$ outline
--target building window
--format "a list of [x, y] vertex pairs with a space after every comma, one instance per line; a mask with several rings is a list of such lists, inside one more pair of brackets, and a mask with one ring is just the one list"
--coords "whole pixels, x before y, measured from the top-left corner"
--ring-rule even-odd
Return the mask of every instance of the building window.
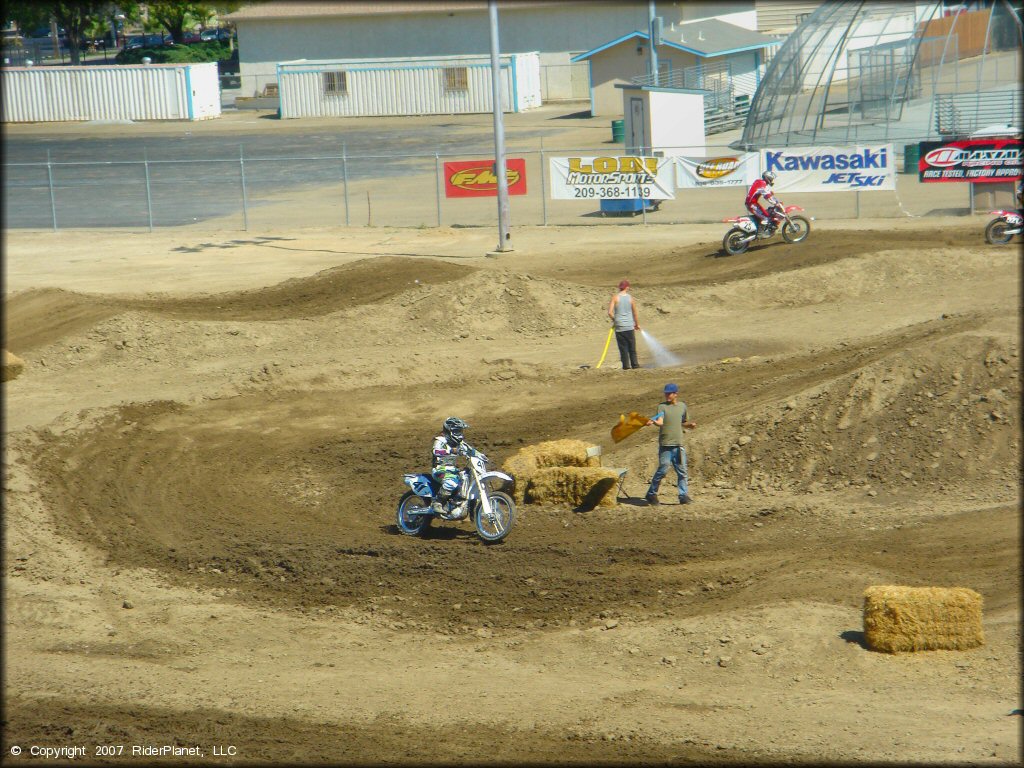
[[348, 95], [347, 82], [347, 73], [344, 71], [324, 71], [322, 75], [323, 92], [325, 96], [344, 96]]
[[468, 67], [447, 67], [443, 69], [444, 75], [444, 88], [445, 92], [468, 92]]

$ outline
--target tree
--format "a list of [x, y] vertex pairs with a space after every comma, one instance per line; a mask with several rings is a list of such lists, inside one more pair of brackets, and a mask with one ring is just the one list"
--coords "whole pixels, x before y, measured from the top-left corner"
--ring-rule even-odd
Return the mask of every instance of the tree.
[[184, 38], [185, 30], [197, 24], [205, 25], [209, 19], [217, 13], [223, 13], [235, 10], [240, 6], [239, 2], [206, 3], [200, 2], [178, 2], [174, 0], [160, 0], [148, 3], [149, 16], [160, 23], [172, 37], [175, 44], [181, 44]]
[[81, 0], [65, 2], [34, 2], [23, 0], [7, 3], [6, 14], [9, 20], [16, 21], [21, 29], [26, 30], [47, 24], [52, 20], [65, 31], [72, 66], [80, 64], [82, 44], [86, 37], [86, 33], [94, 27], [97, 22], [109, 19], [114, 10], [114, 4], [107, 0]]

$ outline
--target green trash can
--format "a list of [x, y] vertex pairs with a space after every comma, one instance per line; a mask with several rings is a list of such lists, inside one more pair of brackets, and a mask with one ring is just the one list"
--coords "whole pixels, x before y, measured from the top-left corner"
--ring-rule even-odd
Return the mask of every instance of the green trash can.
[[620, 143], [624, 142], [624, 120], [611, 120], [612, 136], [612, 141], [616, 143]]
[[908, 144], [904, 146], [904, 163], [903, 172], [907, 174], [919, 175], [920, 144], [914, 144]]

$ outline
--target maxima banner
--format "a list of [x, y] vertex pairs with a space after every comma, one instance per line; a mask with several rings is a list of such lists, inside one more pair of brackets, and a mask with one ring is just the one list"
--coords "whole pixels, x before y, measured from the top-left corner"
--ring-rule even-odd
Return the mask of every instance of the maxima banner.
[[810, 192], [895, 190], [895, 180], [896, 172], [893, 145], [796, 148], [777, 150], [763, 150], [761, 154], [762, 171], [773, 171], [778, 175], [774, 186], [777, 191], [794, 192]]
[[921, 182], [1003, 182], [1012, 181], [1022, 177], [1022, 147], [1020, 138], [991, 138], [985, 139], [962, 140], [939, 142], [920, 142], [919, 147], [919, 178]]
[[[444, 162], [445, 195], [450, 198], [469, 197], [497, 197], [498, 176], [495, 171], [495, 160], [475, 160], [470, 161]], [[525, 160], [517, 158], [506, 158], [506, 173], [509, 195], [527, 195]]]
[[748, 187], [759, 176], [759, 155], [755, 153], [742, 153], [735, 155], [725, 155], [705, 157], [675, 156], [676, 168], [676, 182], [678, 188], [730, 187]]
[[598, 200], [655, 199], [674, 199], [674, 165], [671, 158], [660, 157], [618, 156], [594, 157], [580, 157], [550, 158], [551, 188], [551, 199], [594, 199]]

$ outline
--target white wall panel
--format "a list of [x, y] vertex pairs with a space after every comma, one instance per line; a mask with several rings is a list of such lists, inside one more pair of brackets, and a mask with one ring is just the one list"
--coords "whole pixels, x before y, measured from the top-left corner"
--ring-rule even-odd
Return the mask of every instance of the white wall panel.
[[115, 120], [196, 120], [217, 117], [221, 114], [219, 80], [216, 62], [199, 64], [167, 64], [111, 66], [4, 68], [2, 72], [3, 112], [3, 122], [29, 122]]

